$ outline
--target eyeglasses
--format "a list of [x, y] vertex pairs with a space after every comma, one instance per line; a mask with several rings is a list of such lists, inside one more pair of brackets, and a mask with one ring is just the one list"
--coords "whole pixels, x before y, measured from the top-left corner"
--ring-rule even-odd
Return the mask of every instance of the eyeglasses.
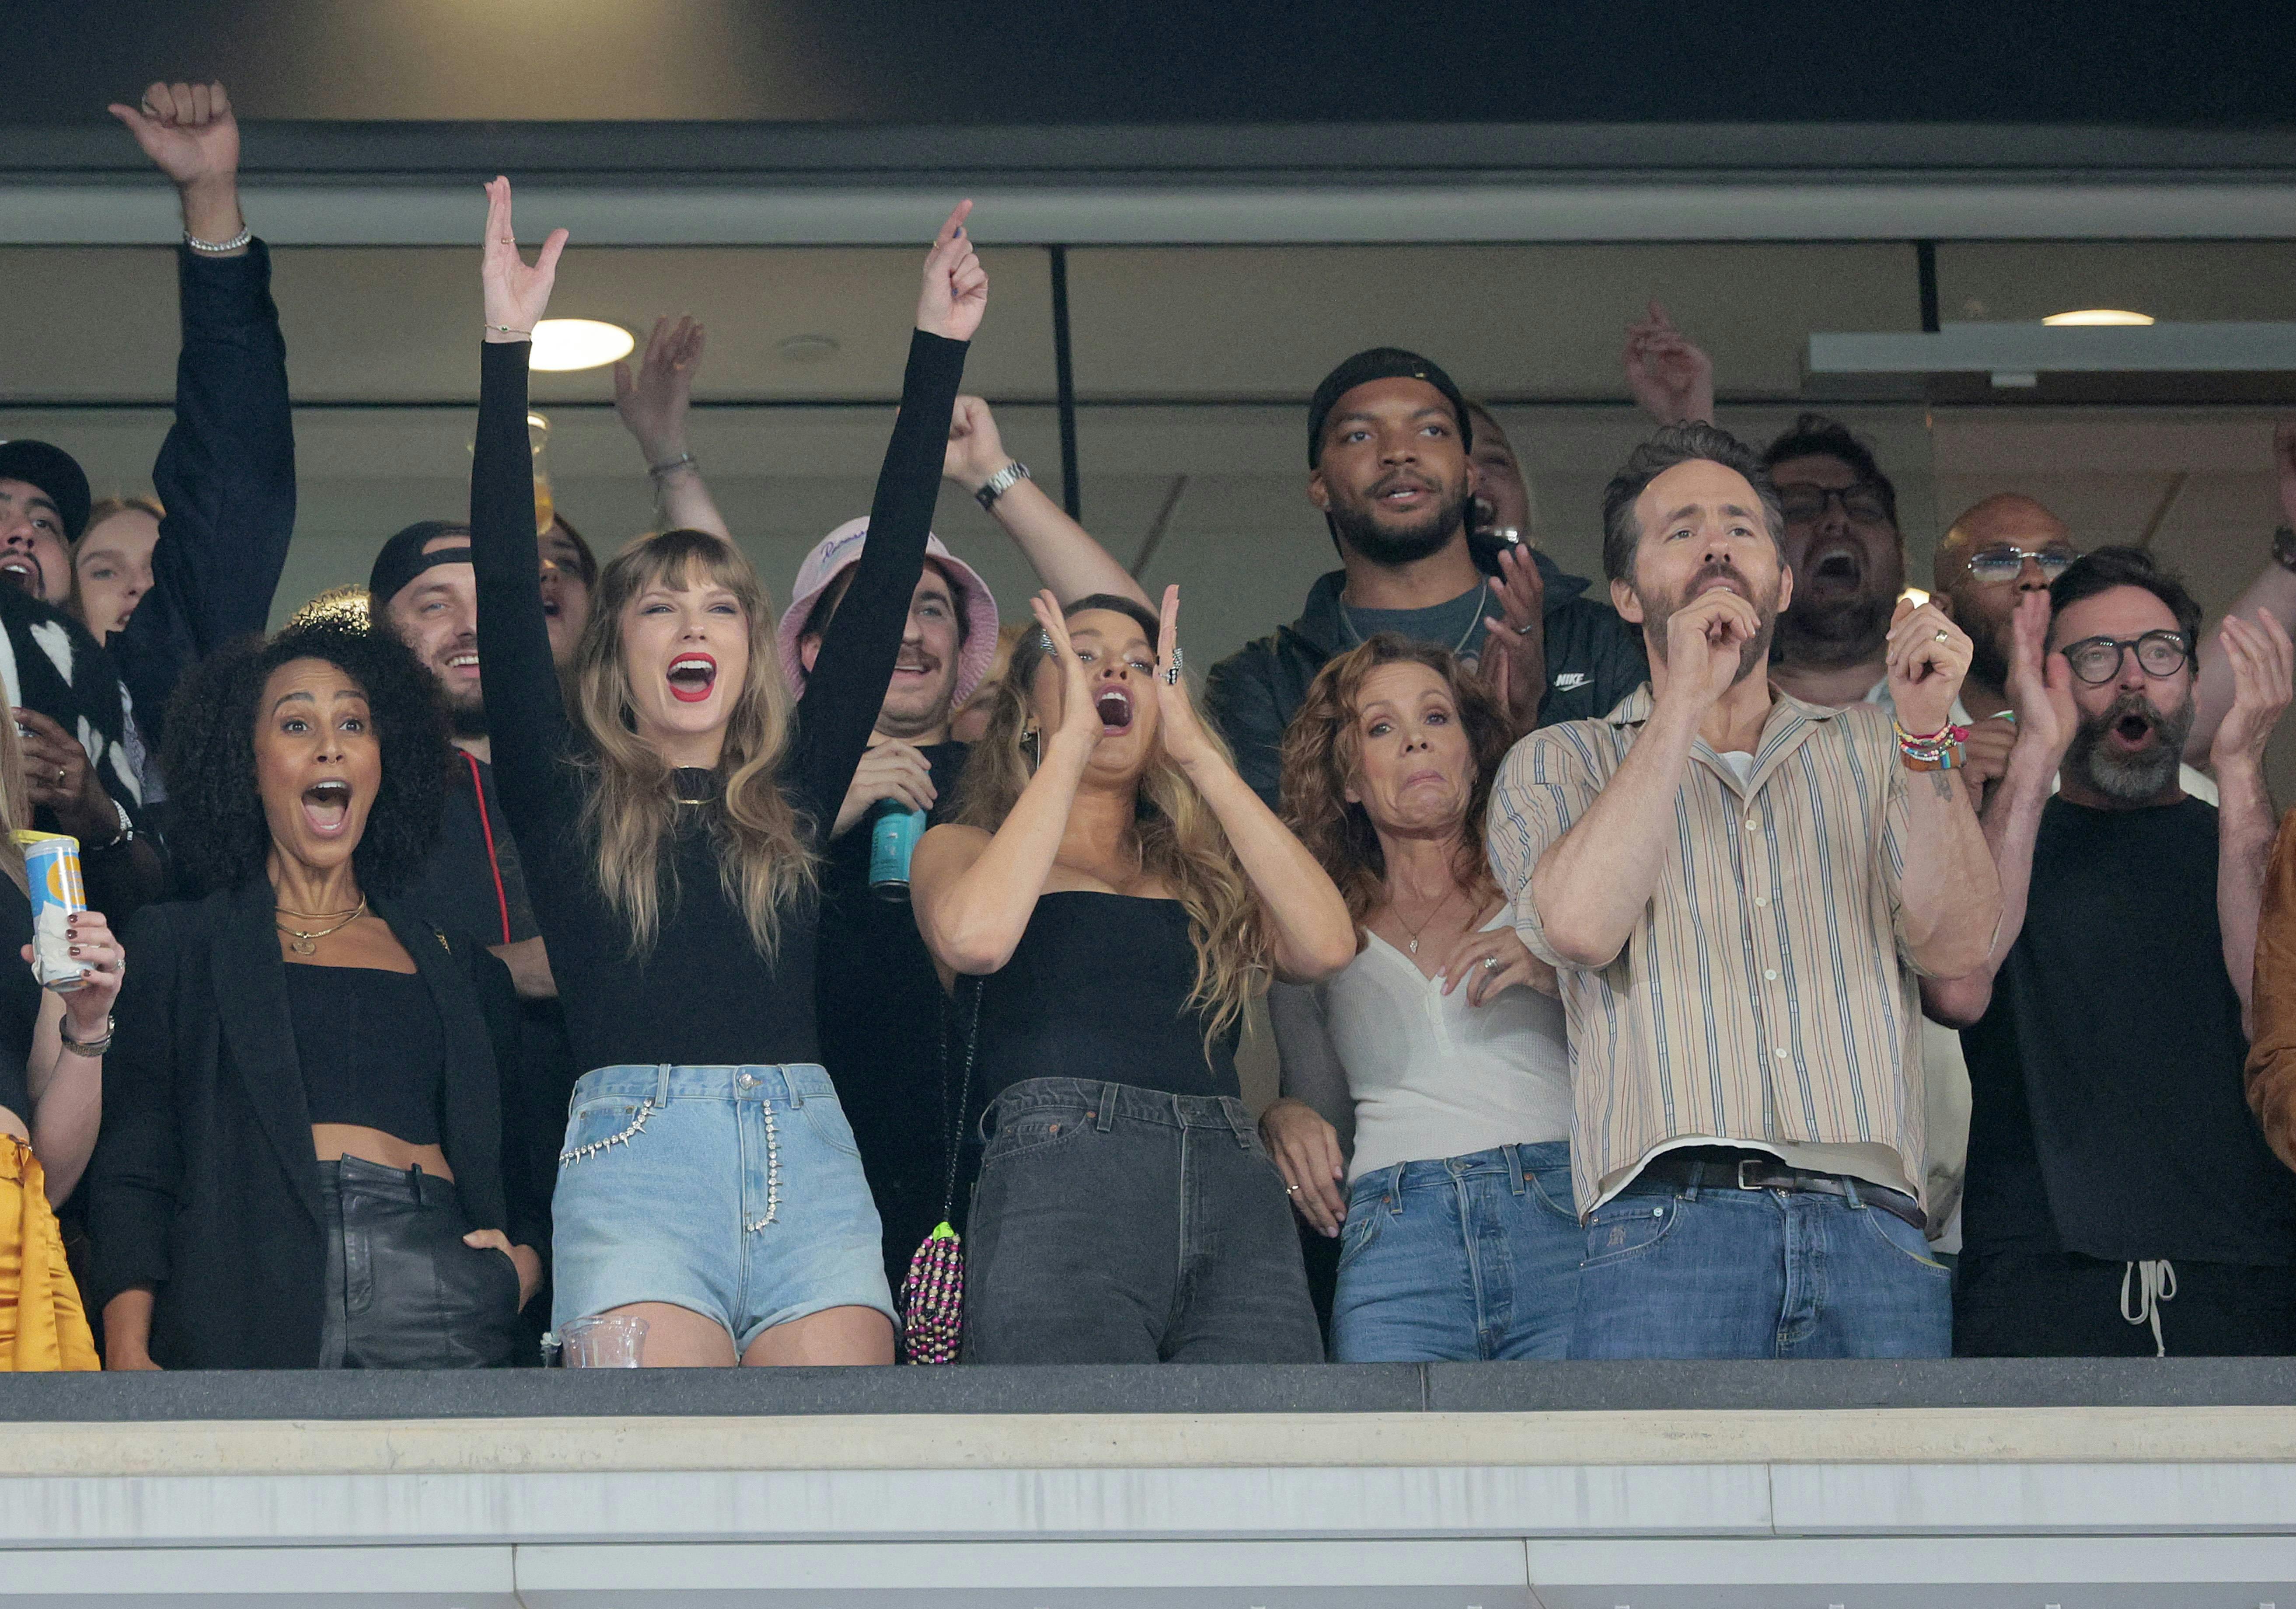
[[1784, 483], [1776, 486], [1784, 519], [1795, 522], [1813, 522], [1824, 518], [1829, 501], [1840, 500], [1845, 518], [1853, 522], [1869, 525], [1892, 525], [1893, 519], [1880, 489], [1870, 483], [1860, 482], [1845, 488], [1825, 487], [1815, 483]]
[[2098, 635], [2069, 644], [2062, 649], [2073, 675], [2087, 685], [2103, 685], [2119, 675], [2125, 650], [2135, 649], [2140, 668], [2150, 677], [2163, 678], [2175, 674], [2189, 659], [2192, 647], [2181, 632], [2158, 629], [2129, 641]]
[[2075, 549], [2061, 548], [2040, 551], [2026, 550], [2010, 544], [1986, 548], [1970, 555], [1966, 562], [1969, 574], [1977, 580], [1989, 582], [2013, 580], [2021, 574], [2027, 560], [2032, 561], [2046, 579], [2054, 581], [2080, 556]]

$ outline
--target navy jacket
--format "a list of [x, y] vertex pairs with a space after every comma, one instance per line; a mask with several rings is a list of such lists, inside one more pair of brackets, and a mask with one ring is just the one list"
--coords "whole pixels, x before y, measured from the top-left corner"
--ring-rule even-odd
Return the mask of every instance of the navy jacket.
[[178, 247], [182, 339], [176, 380], [176, 416], [153, 469], [154, 487], [166, 511], [152, 557], [153, 584], [125, 626], [106, 646], [132, 698], [135, 723], [154, 752], [160, 742], [168, 700], [184, 671], [226, 641], [266, 629], [294, 522], [296, 503], [294, 448], [283, 342], [269, 286], [268, 249], [257, 240], [244, 257], [217, 259]]
[[[1280, 741], [1315, 676], [1327, 661], [1353, 644], [1339, 608], [1345, 571], [1332, 571], [1317, 579], [1298, 621], [1250, 644], [1211, 667], [1204, 691], [1207, 707], [1234, 752], [1240, 773], [1272, 809], [1279, 809]], [[1603, 715], [1648, 679], [1647, 659], [1640, 633], [1604, 603], [1582, 596], [1589, 582], [1564, 575], [1545, 552], [1532, 550], [1544, 584], [1543, 609], [1548, 690], [1538, 714], [1541, 725]]]

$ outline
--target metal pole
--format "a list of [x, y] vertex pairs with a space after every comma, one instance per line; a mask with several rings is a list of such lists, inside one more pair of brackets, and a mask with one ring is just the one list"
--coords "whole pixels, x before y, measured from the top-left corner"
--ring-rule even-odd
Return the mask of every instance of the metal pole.
[[1923, 332], [1935, 333], [1940, 331], [1940, 318], [1936, 245], [1933, 241], [1916, 241], [1916, 257], [1921, 328]]
[[1066, 248], [1062, 245], [1048, 246], [1055, 361], [1056, 396], [1062, 460], [1062, 502], [1070, 519], [1081, 520], [1080, 486], [1078, 457], [1076, 403], [1072, 367], [1070, 324], [1068, 294]]

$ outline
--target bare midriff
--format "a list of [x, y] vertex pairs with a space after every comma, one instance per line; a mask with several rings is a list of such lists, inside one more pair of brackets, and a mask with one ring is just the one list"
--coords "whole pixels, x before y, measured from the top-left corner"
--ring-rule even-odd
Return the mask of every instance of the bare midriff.
[[311, 1128], [317, 1159], [324, 1163], [348, 1156], [402, 1172], [419, 1165], [425, 1173], [452, 1183], [454, 1178], [441, 1148], [436, 1144], [415, 1145], [380, 1130], [364, 1126], [335, 1123], [315, 1123]]

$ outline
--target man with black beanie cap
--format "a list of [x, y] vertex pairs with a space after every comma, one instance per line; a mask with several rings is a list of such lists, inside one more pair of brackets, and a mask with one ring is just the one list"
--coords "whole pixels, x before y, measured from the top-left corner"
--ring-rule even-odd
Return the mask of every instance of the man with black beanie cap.
[[1379, 347], [1349, 356], [1319, 384], [1309, 404], [1308, 498], [1324, 515], [1344, 568], [1317, 580], [1298, 620], [1212, 666], [1205, 701], [1235, 753], [1240, 772], [1272, 807], [1277, 807], [1280, 739], [1316, 674], [1328, 660], [1382, 630], [1445, 647], [1478, 664], [1520, 728], [1602, 715], [1640, 685], [1648, 672], [1640, 637], [1606, 605], [1580, 596], [1587, 585], [1533, 548], [1500, 551], [1488, 582], [1468, 543], [1468, 514], [1475, 489], [1471, 408], [1442, 368], [1410, 351]]

